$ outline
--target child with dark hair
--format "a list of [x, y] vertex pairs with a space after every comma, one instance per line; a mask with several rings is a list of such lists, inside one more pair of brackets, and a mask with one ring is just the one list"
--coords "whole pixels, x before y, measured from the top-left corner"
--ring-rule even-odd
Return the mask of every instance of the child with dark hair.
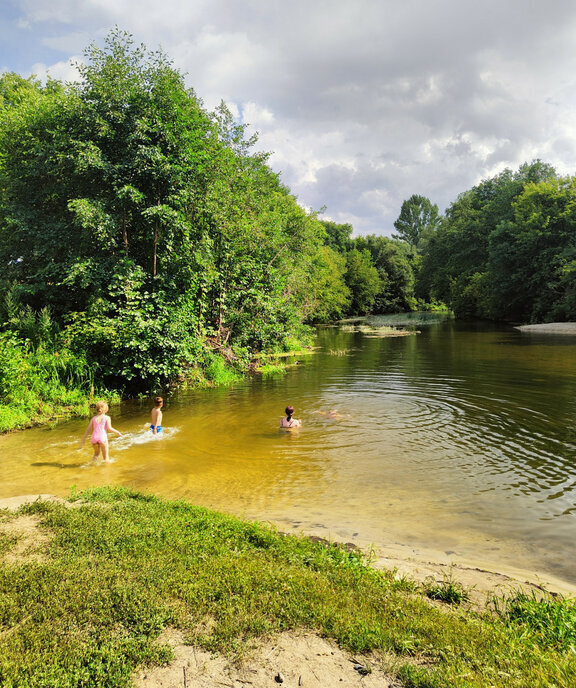
[[285, 429], [289, 429], [301, 427], [302, 423], [300, 420], [293, 418], [294, 408], [293, 406], [287, 406], [285, 410], [286, 418], [282, 418], [280, 422], [280, 427]]

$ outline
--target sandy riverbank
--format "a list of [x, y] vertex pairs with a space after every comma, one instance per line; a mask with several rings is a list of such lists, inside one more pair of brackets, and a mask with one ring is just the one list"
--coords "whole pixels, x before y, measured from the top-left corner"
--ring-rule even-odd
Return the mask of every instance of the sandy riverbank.
[[[440, 552], [436, 558], [432, 549], [426, 553], [407, 555], [405, 547], [391, 545], [383, 547], [370, 547], [371, 565], [376, 568], [396, 569], [398, 574], [412, 578], [419, 582], [431, 577], [441, 580], [446, 577], [451, 576], [471, 591], [472, 600], [479, 604], [485, 601], [487, 595], [492, 593], [503, 594], [508, 591], [522, 587], [538, 590], [542, 589], [569, 597], [576, 597], [576, 585], [555, 578], [547, 574], [510, 567], [487, 567], [481, 562], [451, 562], [441, 561]], [[0, 499], [0, 509], [16, 510], [22, 505], [39, 499], [66, 502], [66, 500], [50, 494], [33, 494]], [[316, 535], [311, 535], [318, 540], [324, 539]], [[354, 542], [345, 545], [355, 547]]]
[[550, 323], [518, 326], [514, 328], [526, 333], [547, 334], [559, 334], [576, 335], [576, 322], [560, 322], [558, 323]]
[[[289, 632], [270, 638], [263, 638], [250, 647], [243, 662], [235, 663], [220, 655], [215, 655], [186, 644], [183, 634], [175, 629], [166, 629], [159, 641], [172, 647], [175, 659], [166, 666], [142, 669], [134, 675], [135, 685], [141, 688], [166, 688], [170, 686], [186, 686], [190, 688], [215, 688], [222, 685], [239, 686], [248, 683], [254, 688], [265, 688], [279, 682], [288, 688], [299, 686], [311, 688], [327, 688], [343, 685], [390, 688], [396, 685], [386, 673], [385, 666], [393, 667], [394, 659], [376, 655], [357, 657], [340, 649], [336, 643], [311, 632]], [[478, 567], [428, 561], [424, 558], [406, 557], [404, 548], [378, 548], [372, 561], [374, 568], [394, 568], [399, 576], [405, 576], [420, 582], [430, 578], [440, 581], [450, 577], [469, 591], [471, 605], [483, 608], [490, 594], [501, 596], [521, 588], [528, 592], [544, 589], [571, 597], [576, 597], [576, 587], [537, 573], [517, 570], [491, 571]], [[0, 531], [19, 538], [18, 544], [5, 561], [16, 562], [23, 557], [28, 559], [37, 547], [47, 543], [46, 534], [38, 528], [39, 519], [31, 516], [22, 516], [0, 525]], [[67, 501], [47, 494], [14, 497], [0, 500], [0, 508], [14, 510], [23, 504], [39, 499]], [[364, 674], [363, 670], [368, 665], [371, 673]]]

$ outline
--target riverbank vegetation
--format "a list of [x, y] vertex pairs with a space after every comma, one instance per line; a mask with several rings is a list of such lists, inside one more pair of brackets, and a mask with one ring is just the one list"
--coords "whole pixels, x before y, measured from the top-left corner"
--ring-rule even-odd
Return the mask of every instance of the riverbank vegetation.
[[[480, 611], [466, 606], [456, 580], [432, 589], [389, 571], [373, 570], [358, 552], [279, 533], [267, 527], [243, 521], [182, 502], [169, 501], [118, 488], [100, 488], [75, 495], [72, 507], [59, 502], [37, 501], [21, 508], [19, 514], [6, 511], [0, 514], [0, 555], [4, 561], [0, 573], [0, 683], [7, 688], [50, 686], [104, 688], [129, 686], [135, 668], [170, 662], [172, 651], [158, 640], [163, 628], [178, 628], [189, 644], [230, 655], [243, 654], [257, 638], [291, 629], [310, 629], [334, 640], [355, 654], [380, 650], [386, 671], [406, 688], [467, 687], [573, 686], [576, 681], [576, 610], [572, 601], [545, 596], [534, 598], [521, 594], [499, 599]], [[20, 514], [37, 520], [42, 537], [27, 547], [18, 547], [19, 536], [15, 525]]]

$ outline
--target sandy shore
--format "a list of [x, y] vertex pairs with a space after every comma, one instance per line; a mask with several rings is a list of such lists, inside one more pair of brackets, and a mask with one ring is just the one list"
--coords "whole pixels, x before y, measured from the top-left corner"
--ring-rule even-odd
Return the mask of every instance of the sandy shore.
[[520, 332], [543, 334], [561, 334], [576, 335], [576, 323], [572, 322], [561, 322], [559, 323], [552, 323], [517, 326], [515, 329], [522, 331]]
[[[287, 632], [272, 638], [263, 638], [247, 649], [246, 658], [239, 663], [186, 644], [182, 633], [175, 629], [166, 629], [158, 641], [172, 647], [175, 658], [169, 665], [138, 670], [133, 678], [137, 688], [167, 688], [177, 686], [192, 688], [216, 688], [223, 685], [235, 688], [248, 684], [253, 688], [268, 688], [272, 685], [281, 684], [286, 687], [325, 688], [348, 686], [391, 688], [397, 685], [386, 671], [393, 672], [394, 658], [377, 654], [355, 656], [340, 649], [336, 643], [311, 632]], [[461, 584], [470, 593], [470, 605], [482, 609], [491, 595], [501, 596], [521, 588], [527, 592], [544, 590], [576, 598], [576, 586], [537, 573], [518, 570], [491, 571], [478, 567], [428, 561], [422, 558], [407, 557], [401, 548], [388, 547], [376, 550], [371, 565], [376, 568], [394, 568], [399, 576], [406, 576], [420, 582], [432, 578], [439, 582], [449, 578]], [[46, 536], [37, 527], [39, 518], [23, 516], [0, 526], [0, 530], [17, 535], [21, 538], [16, 552], [11, 553], [6, 562], [17, 561], [31, 546], [45, 542]], [[36, 494], [0, 499], [0, 509], [16, 510], [20, 505], [41, 499], [65, 502], [66, 500], [46, 494]]]
[[[432, 551], [415, 555], [407, 555], [407, 549], [401, 546], [370, 547], [371, 565], [375, 568], [392, 568], [397, 570], [399, 576], [403, 575], [421, 582], [431, 577], [441, 581], [449, 575], [471, 590], [472, 600], [482, 605], [487, 595], [492, 593], [503, 594], [507, 591], [521, 587], [548, 591], [570, 597], [576, 597], [576, 585], [555, 578], [547, 574], [510, 567], [487, 568], [481, 562], [451, 563], [440, 561], [440, 554], [436, 559]], [[22, 505], [39, 499], [66, 503], [65, 499], [49, 494], [33, 494], [0, 499], [0, 509], [16, 510]], [[317, 534], [312, 534], [311, 538], [329, 545], [329, 541], [325, 540]], [[345, 546], [356, 547], [355, 543], [346, 543]]]

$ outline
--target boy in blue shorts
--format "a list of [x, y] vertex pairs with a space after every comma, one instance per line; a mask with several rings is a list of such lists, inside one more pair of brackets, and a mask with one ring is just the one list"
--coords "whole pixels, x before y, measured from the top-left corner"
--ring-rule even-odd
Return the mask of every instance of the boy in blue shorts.
[[154, 399], [155, 406], [151, 411], [151, 423], [150, 428], [154, 435], [162, 433], [162, 414], [163, 398], [159, 396]]

